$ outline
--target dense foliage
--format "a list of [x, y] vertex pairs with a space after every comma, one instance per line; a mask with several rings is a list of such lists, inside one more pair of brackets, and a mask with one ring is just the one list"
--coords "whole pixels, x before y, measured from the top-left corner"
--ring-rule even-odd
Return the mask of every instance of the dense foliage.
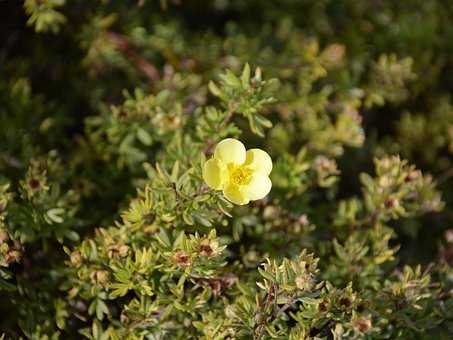
[[[252, 0], [145, 0], [135, 1], [27, 0], [0, 2], [4, 17], [0, 25], [0, 339], [293, 339], [452, 339], [453, 333], [453, 123], [452, 83], [453, 65], [453, 2], [438, 0], [382, 1], [334, 0], [282, 0], [277, 2]], [[249, 148], [265, 149], [273, 159], [272, 190], [266, 198], [238, 206], [231, 203], [220, 192], [207, 187], [201, 171], [219, 141], [229, 137], [241, 140]]]

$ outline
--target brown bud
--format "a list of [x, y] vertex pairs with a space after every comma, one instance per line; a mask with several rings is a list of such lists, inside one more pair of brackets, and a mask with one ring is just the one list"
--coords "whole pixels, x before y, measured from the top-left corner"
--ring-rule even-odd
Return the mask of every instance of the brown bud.
[[192, 263], [190, 256], [185, 252], [181, 250], [179, 251], [178, 251], [174, 254], [173, 258], [177, 265], [178, 265], [181, 267], [189, 267]]
[[5, 259], [6, 263], [9, 264], [13, 262], [19, 262], [21, 257], [21, 253], [17, 250], [12, 250], [6, 254]]
[[217, 240], [214, 240], [207, 238], [203, 239], [202, 239], [198, 247], [198, 252], [199, 250], [200, 255], [204, 256], [211, 257], [218, 255], [219, 251], [218, 243]]
[[123, 110], [122, 110], [118, 112], [117, 115], [118, 119], [126, 119], [127, 117], [127, 113]]
[[221, 294], [222, 290], [222, 283], [221, 281], [217, 279], [214, 279], [209, 281], [209, 285], [211, 288], [215, 296], [219, 296]]
[[129, 319], [129, 318], [126, 314], [122, 313], [121, 312], [120, 319], [121, 323], [124, 324], [128, 323]]
[[126, 245], [121, 245], [120, 247], [119, 245], [118, 251], [120, 256], [122, 257], [126, 256], [129, 249], [130, 248]]
[[417, 170], [412, 170], [405, 178], [405, 182], [410, 182], [417, 179], [421, 177], [421, 171]]
[[449, 229], [445, 231], [445, 239], [447, 243], [453, 243], [453, 229]]
[[210, 245], [201, 245], [200, 248], [200, 254], [204, 256], [211, 256], [213, 252], [213, 251]]
[[108, 248], [108, 254], [109, 258], [114, 258], [118, 256], [122, 257], [126, 256], [129, 248], [127, 245], [121, 245], [113, 244], [115, 245], [110, 245]]
[[347, 114], [352, 117], [352, 118], [357, 124], [361, 124], [363, 119], [359, 112], [352, 106], [350, 105], [346, 105], [344, 111]]
[[149, 213], [143, 216], [143, 220], [146, 225], [150, 225], [155, 221], [156, 215], [153, 213]]
[[108, 280], [109, 275], [107, 271], [103, 270], [98, 270], [91, 273], [90, 278], [91, 278], [93, 282], [101, 284], [101, 285], [106, 283]]
[[9, 237], [8, 233], [4, 230], [0, 230], [0, 244], [8, 240], [9, 238]]
[[329, 64], [329, 65], [336, 66], [340, 64], [344, 57], [345, 53], [345, 46], [338, 44], [335, 43], [330, 45], [323, 51], [322, 56], [324, 58], [325, 62]]
[[232, 287], [232, 286], [238, 282], [238, 277], [232, 273], [226, 273], [222, 278], [224, 285], [228, 288]]
[[397, 199], [393, 198], [388, 198], [384, 203], [385, 208], [388, 209], [392, 209], [398, 206], [399, 205], [399, 201]]
[[72, 263], [75, 267], [79, 267], [81, 265], [82, 259], [81, 253], [77, 251], [78, 252], [73, 252], [70, 257], [71, 265]]
[[303, 275], [304, 276], [300, 276], [296, 277], [295, 281], [297, 288], [302, 289], [304, 289], [306, 286], [307, 282], [307, 278]]
[[40, 185], [40, 181], [37, 179], [31, 178], [33, 179], [30, 179], [28, 183], [31, 189], [32, 188], [34, 190], [39, 189]]
[[315, 168], [319, 170], [320, 171], [325, 171], [329, 170], [330, 166], [331, 166], [331, 162], [327, 157], [323, 156], [317, 156], [314, 162]]
[[335, 161], [336, 160], [330, 159], [322, 155], [320, 155], [315, 158], [313, 165], [316, 172], [321, 175], [324, 176], [336, 174], [338, 173], [337, 165]]
[[362, 333], [366, 333], [371, 327], [371, 320], [368, 320], [370, 319], [363, 317], [362, 317], [355, 319], [353, 322], [354, 327], [360, 331]]
[[300, 215], [298, 219], [298, 223], [303, 226], [307, 226], [309, 223], [309, 222], [308, 218], [306, 214], [301, 214], [303, 215]]
[[200, 245], [199, 248], [200, 255], [205, 256], [210, 256], [212, 255], [214, 251], [209, 243], [209, 240], [203, 240]]
[[352, 306], [351, 305], [351, 302], [349, 298], [345, 297], [341, 298], [339, 302], [341, 306], [348, 307]]

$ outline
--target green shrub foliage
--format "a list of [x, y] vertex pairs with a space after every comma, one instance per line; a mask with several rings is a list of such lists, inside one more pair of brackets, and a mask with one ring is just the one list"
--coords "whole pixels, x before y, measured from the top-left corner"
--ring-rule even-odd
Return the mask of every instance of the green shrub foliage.
[[[0, 339], [277, 339], [449, 339], [453, 338], [453, 126], [452, 81], [453, 2], [437, 0], [384, 1], [265, 1], [247, 0], [179, 1], [175, 0], [103, 1], [28, 0], [1, 3], [11, 15], [1, 24], [0, 75]], [[202, 169], [218, 142], [228, 137], [239, 139], [248, 147], [266, 150], [273, 159], [272, 190], [266, 198], [241, 206], [232, 205], [220, 192], [212, 190], [203, 182]]]

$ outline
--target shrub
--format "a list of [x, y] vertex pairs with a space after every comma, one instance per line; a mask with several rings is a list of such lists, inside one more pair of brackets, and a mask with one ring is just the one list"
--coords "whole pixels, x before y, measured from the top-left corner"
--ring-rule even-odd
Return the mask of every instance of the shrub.
[[[262, 1], [185, 1], [91, 2], [55, 0], [31, 0], [6, 5], [12, 16], [4, 24], [5, 43], [0, 54], [3, 66], [0, 92], [0, 338], [172, 339], [449, 339], [453, 333], [453, 238], [451, 206], [453, 190], [453, 111], [450, 96], [451, 47], [453, 7], [449, 2], [414, 0], [406, 3], [357, 1], [280, 1], [278, 6]], [[238, 151], [241, 161], [229, 162]]]

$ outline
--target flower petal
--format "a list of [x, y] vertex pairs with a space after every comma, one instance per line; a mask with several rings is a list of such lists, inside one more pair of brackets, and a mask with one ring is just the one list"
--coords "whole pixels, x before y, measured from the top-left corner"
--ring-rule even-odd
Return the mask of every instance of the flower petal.
[[235, 204], [240, 205], [244, 205], [248, 203], [249, 203], [249, 199], [243, 194], [237, 185], [228, 185], [224, 188], [223, 192], [224, 196], [230, 201]]
[[202, 175], [204, 180], [209, 187], [213, 189], [218, 190], [222, 188], [223, 184], [223, 179], [222, 177], [223, 171], [221, 162], [220, 162], [214, 158], [209, 160], [204, 164], [203, 169]]
[[245, 165], [255, 171], [260, 172], [266, 175], [270, 174], [272, 170], [272, 160], [268, 153], [260, 149], [249, 149], [246, 153], [246, 158]]
[[218, 143], [215, 150], [214, 154], [214, 158], [220, 161], [226, 165], [232, 163], [236, 165], [240, 165], [244, 163], [246, 159], [246, 150], [244, 145], [240, 141], [231, 138], [227, 138]]
[[270, 191], [272, 186], [272, 183], [268, 176], [256, 171], [253, 176], [249, 184], [246, 185], [241, 188], [242, 193], [250, 200], [256, 200], [264, 198]]

